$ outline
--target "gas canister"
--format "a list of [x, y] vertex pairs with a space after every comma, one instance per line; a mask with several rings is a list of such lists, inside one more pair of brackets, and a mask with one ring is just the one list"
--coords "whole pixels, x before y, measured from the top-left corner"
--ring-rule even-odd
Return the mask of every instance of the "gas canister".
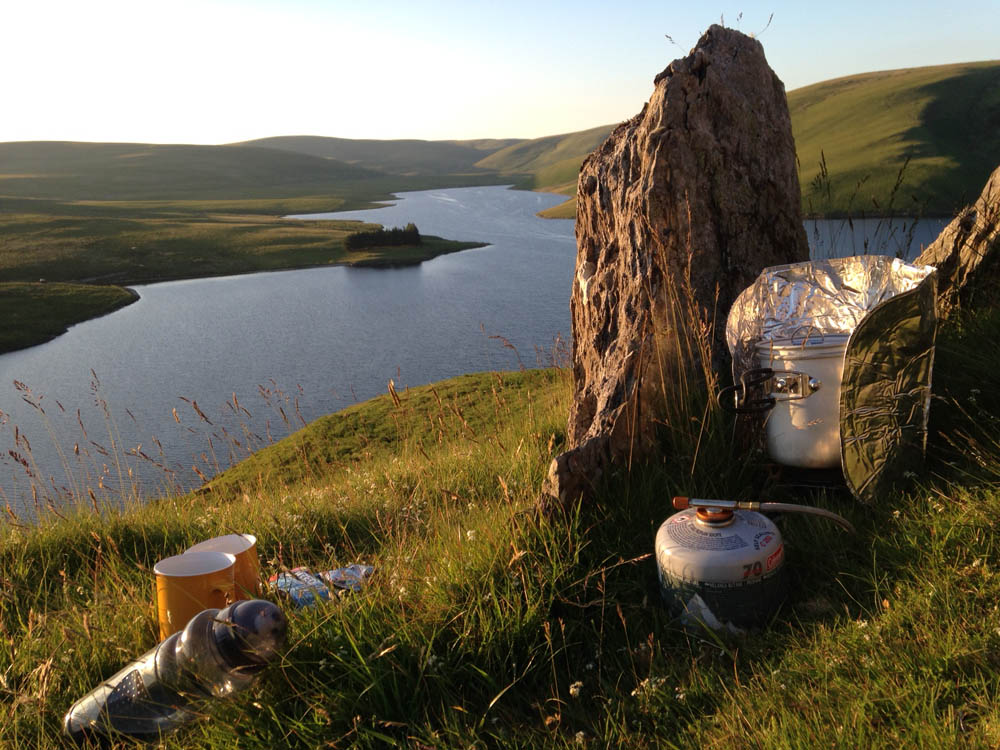
[[673, 506], [681, 512], [671, 515], [660, 527], [655, 537], [655, 553], [662, 596], [671, 609], [680, 614], [684, 624], [740, 630], [764, 625], [772, 619], [786, 596], [784, 540], [776, 525], [759, 510], [813, 513], [834, 520], [846, 528], [854, 530], [846, 520], [827, 510], [792, 504], [718, 500], [705, 500], [676, 497]]

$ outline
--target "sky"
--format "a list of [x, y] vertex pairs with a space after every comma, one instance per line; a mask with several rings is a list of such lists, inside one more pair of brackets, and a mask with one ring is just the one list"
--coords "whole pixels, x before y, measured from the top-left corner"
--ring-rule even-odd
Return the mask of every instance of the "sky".
[[415, 0], [0, 0], [0, 141], [57, 140], [219, 144], [279, 135], [308, 135], [385, 139], [533, 138], [616, 123], [635, 115], [652, 93], [652, 79], [674, 59], [685, 56], [710, 25], [721, 22], [760, 39], [769, 63], [789, 91], [813, 83], [860, 72], [1000, 58], [1000, 0], [969, 0], [952, 9], [940, 2], [811, 2], [780, 0], [732, 5], [684, 0], [631, 1]]

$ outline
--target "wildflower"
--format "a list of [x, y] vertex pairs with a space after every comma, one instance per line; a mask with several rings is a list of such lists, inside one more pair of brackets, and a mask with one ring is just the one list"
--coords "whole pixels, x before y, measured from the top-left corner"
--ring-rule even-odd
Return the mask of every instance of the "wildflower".
[[569, 693], [572, 698], [579, 698], [581, 694], [584, 685], [582, 681], [574, 681], [569, 687]]
[[476, 535], [476, 531], [474, 529], [470, 529], [466, 531], [466, 538], [468, 541], [472, 541], [475, 539]]
[[587, 737], [585, 731], [578, 731], [575, 736], [575, 743], [579, 745], [585, 745], [587, 742]]
[[665, 678], [661, 677], [645, 678], [639, 684], [631, 693], [632, 697], [647, 698], [661, 686], [665, 682]]

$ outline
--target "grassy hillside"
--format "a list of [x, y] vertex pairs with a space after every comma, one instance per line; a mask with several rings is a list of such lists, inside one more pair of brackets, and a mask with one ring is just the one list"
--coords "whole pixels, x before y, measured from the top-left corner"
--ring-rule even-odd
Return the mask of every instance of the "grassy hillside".
[[[789, 92], [788, 97], [801, 172], [804, 206], [820, 212], [876, 212], [887, 209], [897, 176], [906, 159], [910, 160], [902, 176], [902, 186], [893, 199], [892, 210], [906, 214], [922, 210], [924, 214], [948, 216], [976, 197], [1000, 160], [1000, 61], [868, 73], [829, 81]], [[821, 152], [825, 158], [830, 180], [821, 179]]]
[[331, 159], [392, 174], [413, 175], [435, 175], [461, 173], [481, 174], [487, 170], [477, 165], [484, 156], [519, 142], [517, 139], [458, 141], [394, 140], [373, 140], [307, 136], [285, 136], [260, 139], [237, 145], [265, 147]]
[[[291, 629], [287, 648], [250, 691], [206, 706], [201, 719], [162, 740], [163, 748], [469, 747], [804, 748], [996, 747], [1000, 742], [1000, 582], [993, 529], [1000, 506], [1000, 395], [981, 386], [996, 366], [980, 345], [1000, 334], [1000, 316], [948, 325], [939, 338], [928, 464], [913, 485], [865, 507], [834, 491], [779, 487], [764, 470], [732, 454], [731, 425], [698, 387], [670, 391], [666, 459], [604, 477], [597, 504], [545, 518], [533, 510], [550, 458], [562, 449], [571, 375], [561, 371], [480, 374], [376, 399], [310, 425], [194, 494], [118, 510], [45, 513], [46, 493], [39, 493], [40, 526], [22, 525], [15, 519], [0, 529], [0, 646], [0, 695], [7, 709], [0, 718], [0, 746], [58, 748], [61, 719], [71, 703], [156, 642], [150, 569], [157, 560], [211, 536], [238, 531], [256, 533], [264, 576], [302, 564], [319, 571], [360, 561], [377, 571], [364, 591], [313, 609], [286, 609]], [[822, 521], [788, 514], [778, 520], [784, 537], [790, 592], [769, 628], [739, 640], [684, 629], [660, 603], [652, 543], [673, 494], [744, 497], [760, 496], [814, 504], [845, 514], [859, 530], [851, 536]]]
[[269, 197], [320, 193], [378, 176], [370, 170], [308, 155], [254, 147], [59, 142], [13, 142], [0, 144], [0, 195], [68, 200], [156, 200]]
[[479, 167], [507, 174], [527, 174], [533, 176], [528, 186], [534, 189], [553, 189], [560, 191], [571, 188], [575, 191], [576, 176], [583, 158], [604, 141], [614, 126], [602, 126], [580, 132], [539, 138], [514, 144], [489, 155], [477, 163]]
[[[904, 215], [951, 216], [978, 195], [990, 173], [1000, 162], [1000, 62], [992, 61], [877, 72], [826, 81], [787, 93], [799, 164], [804, 212], [814, 215]], [[613, 128], [605, 127], [566, 136], [523, 142], [492, 154], [478, 164], [502, 170], [532, 173], [529, 187], [574, 195], [579, 165]], [[550, 218], [575, 218], [575, 199], [541, 213]]]

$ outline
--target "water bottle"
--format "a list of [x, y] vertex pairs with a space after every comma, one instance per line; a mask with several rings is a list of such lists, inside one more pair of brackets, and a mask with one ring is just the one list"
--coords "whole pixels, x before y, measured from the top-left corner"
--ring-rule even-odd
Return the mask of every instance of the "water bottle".
[[64, 732], [79, 744], [88, 738], [109, 737], [120, 734], [139, 739], [153, 740], [204, 713], [204, 703], [212, 699], [223, 698], [247, 687], [284, 646], [287, 633], [287, 622], [280, 608], [271, 602], [260, 600], [241, 600], [223, 609], [207, 609], [192, 618], [183, 630], [173, 634], [110, 678], [74, 704], [64, 718]]

